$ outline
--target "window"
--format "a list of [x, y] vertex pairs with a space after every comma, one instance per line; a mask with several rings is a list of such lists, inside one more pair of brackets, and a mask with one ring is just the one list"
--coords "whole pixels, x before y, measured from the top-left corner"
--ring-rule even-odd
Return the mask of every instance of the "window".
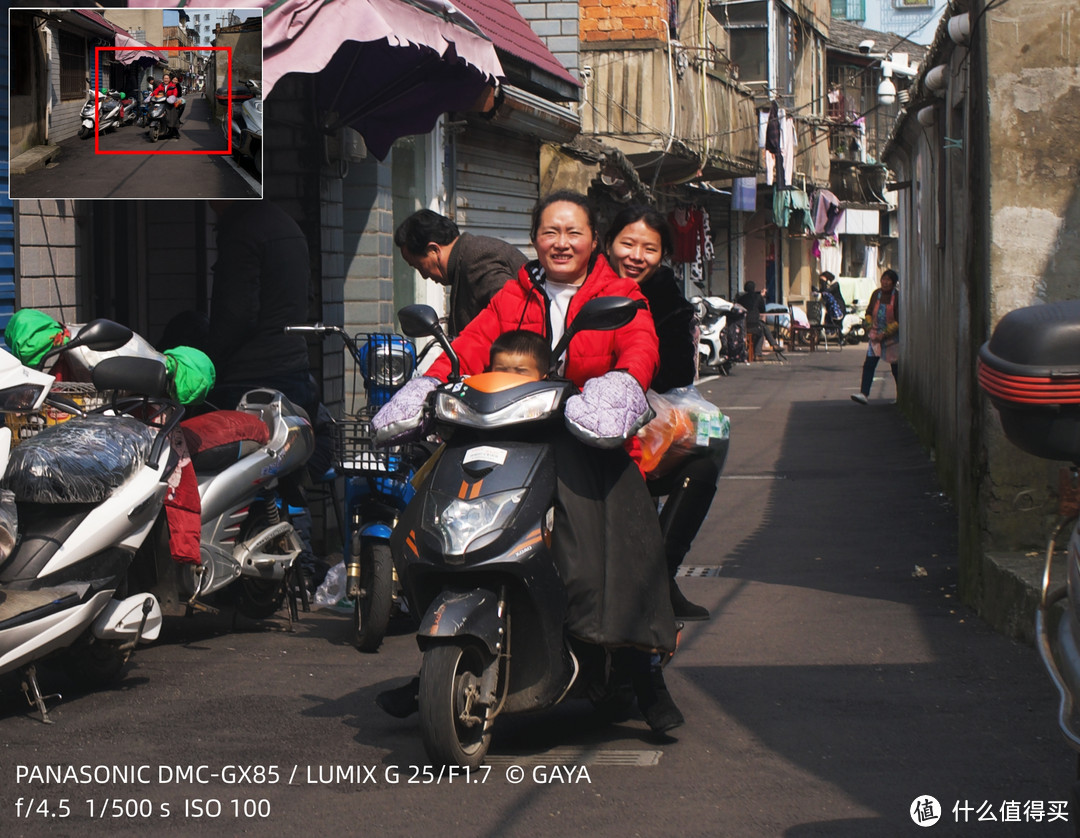
[[61, 30], [58, 39], [60, 63], [60, 92], [62, 100], [83, 98], [87, 91], [87, 49], [85, 39], [81, 36]]
[[29, 95], [31, 91], [31, 30], [29, 26], [12, 22], [10, 36], [12, 62], [10, 66], [10, 95], [14, 96]]
[[831, 5], [831, 14], [833, 18], [851, 21], [864, 21], [866, 17], [865, 12], [865, 0], [832, 0]]
[[712, 3], [709, 8], [712, 15], [729, 33], [729, 47], [731, 60], [738, 68], [738, 78], [742, 83], [769, 82], [768, 51], [768, 3], [763, 0], [733, 0], [732, 2]]

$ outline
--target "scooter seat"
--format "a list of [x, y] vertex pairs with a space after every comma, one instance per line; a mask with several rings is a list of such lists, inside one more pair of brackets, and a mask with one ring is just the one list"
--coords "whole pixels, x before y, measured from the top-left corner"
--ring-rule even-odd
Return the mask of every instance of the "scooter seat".
[[268, 427], [258, 416], [242, 411], [223, 410], [204, 414], [182, 421], [181, 426], [196, 474], [216, 473], [226, 468], [269, 442], [270, 435]]
[[86, 417], [77, 418], [49, 427], [14, 448], [1, 486], [13, 490], [17, 501], [52, 504], [75, 503], [101, 503], [147, 460], [154, 441], [154, 434], [144, 423], [130, 417], [93, 414]]

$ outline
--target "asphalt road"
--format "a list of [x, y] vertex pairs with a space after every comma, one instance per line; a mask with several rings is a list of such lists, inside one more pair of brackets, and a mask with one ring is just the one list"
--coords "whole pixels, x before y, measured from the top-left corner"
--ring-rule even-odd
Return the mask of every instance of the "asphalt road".
[[[849, 401], [858, 384], [861, 351], [791, 353], [787, 364], [759, 363], [701, 387], [732, 417], [732, 450], [709, 518], [688, 560], [684, 591], [713, 610], [712, 621], [688, 625], [667, 679], [689, 722], [673, 738], [658, 743], [640, 719], [603, 727], [583, 702], [572, 702], [546, 713], [497, 721], [488, 770], [465, 777], [426, 773], [417, 722], [388, 718], [372, 703], [377, 692], [416, 673], [420, 659], [412, 636], [400, 628], [374, 656], [357, 653], [347, 642], [347, 617], [331, 611], [313, 612], [290, 634], [283, 620], [232, 626], [227, 616], [170, 621], [163, 640], [139, 651], [125, 677], [112, 689], [81, 693], [57, 674], [42, 673], [43, 688], [64, 692], [45, 726], [25, 706], [15, 678], [0, 678], [0, 834], [37, 836], [294, 834], [388, 836], [736, 836], [1069, 835], [1073, 824], [1050, 817], [1059, 800], [1075, 818], [1068, 795], [1076, 760], [1057, 734], [1052, 688], [1032, 649], [997, 635], [957, 601], [955, 514], [937, 488], [930, 462], [892, 404], [892, 380], [878, 381], [868, 408]], [[934, 827], [918, 827], [908, 810], [929, 795], [939, 800], [944, 814]], [[48, 768], [76, 776], [52, 781]]]
[[30, 173], [10, 176], [11, 198], [41, 199], [146, 198], [192, 198], [213, 199], [262, 197], [258, 183], [243, 176], [225, 153], [227, 144], [219, 125], [210, 121], [208, 102], [197, 94], [189, 98], [178, 138], [151, 142], [146, 129], [131, 124], [101, 133], [83, 140], [76, 137], [60, 142], [61, 152], [50, 166]]

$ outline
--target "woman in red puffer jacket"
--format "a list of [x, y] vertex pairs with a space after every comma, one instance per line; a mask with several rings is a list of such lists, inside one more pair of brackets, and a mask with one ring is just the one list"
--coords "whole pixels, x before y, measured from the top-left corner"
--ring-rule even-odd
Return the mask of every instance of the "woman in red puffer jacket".
[[[645, 302], [635, 281], [618, 277], [598, 250], [599, 240], [592, 222], [591, 211], [576, 193], [555, 193], [541, 201], [534, 215], [532, 236], [539, 258], [523, 266], [515, 282], [508, 282], [453, 343], [464, 376], [482, 372], [487, 365], [491, 343], [504, 332], [522, 329], [545, 335], [553, 347], [586, 301], [601, 296], [623, 296]], [[585, 331], [573, 338], [560, 372], [580, 387], [588, 380], [614, 370], [625, 370], [646, 390], [659, 366], [659, 348], [651, 314], [644, 307], [629, 325], [614, 331]], [[435, 362], [427, 374], [444, 381], [450, 370], [449, 360], [444, 357]]]

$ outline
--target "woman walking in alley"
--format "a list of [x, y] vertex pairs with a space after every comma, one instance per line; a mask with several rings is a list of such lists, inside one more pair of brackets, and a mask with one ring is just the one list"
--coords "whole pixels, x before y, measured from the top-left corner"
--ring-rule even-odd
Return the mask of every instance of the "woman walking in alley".
[[851, 396], [852, 400], [864, 405], [868, 404], [868, 399], [879, 359], [883, 357], [891, 366], [894, 383], [898, 381], [899, 339], [899, 311], [898, 274], [893, 269], [888, 269], [881, 274], [879, 289], [874, 290], [867, 308], [865, 317], [870, 341], [863, 367], [860, 392]]

